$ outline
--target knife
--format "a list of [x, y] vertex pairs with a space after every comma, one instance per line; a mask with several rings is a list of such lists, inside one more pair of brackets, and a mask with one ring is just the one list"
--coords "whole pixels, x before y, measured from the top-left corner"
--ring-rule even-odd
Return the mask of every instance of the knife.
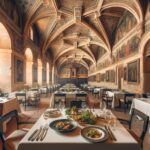
[[39, 130], [38, 128], [38, 130], [34, 136], [32, 137], [31, 141], [34, 141], [38, 136], [41, 131], [42, 127], [41, 126]]
[[117, 140], [110, 128], [107, 126], [106, 127], [113, 141], [117, 141]]
[[46, 127], [43, 133], [43, 135], [41, 135], [40, 140], [40, 141], [44, 141], [43, 140], [45, 137], [47, 133], [48, 129], [48, 127]]
[[42, 127], [41, 125], [40, 130], [36, 138], [36, 142], [37, 141], [39, 140], [41, 135], [43, 131], [43, 125]]
[[38, 131], [38, 129], [36, 129], [30, 136], [28, 139], [30, 141], [35, 135]]

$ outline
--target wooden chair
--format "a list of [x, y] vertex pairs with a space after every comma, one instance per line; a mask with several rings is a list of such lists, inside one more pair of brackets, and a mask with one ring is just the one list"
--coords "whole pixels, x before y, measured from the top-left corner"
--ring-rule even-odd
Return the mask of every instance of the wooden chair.
[[132, 103], [133, 98], [135, 98], [136, 94], [132, 93], [125, 93], [124, 98], [119, 100], [120, 106], [121, 108], [121, 103], [123, 103], [124, 112], [126, 113], [127, 110]]
[[59, 102], [63, 102], [66, 106], [66, 94], [64, 93], [57, 93], [55, 94], [54, 95], [54, 108], [59, 107], [57, 106], [61, 103]]
[[107, 91], [104, 91], [102, 99], [104, 103], [105, 102], [107, 108], [110, 108], [108, 107], [112, 104], [113, 98], [113, 96], [108, 96]]
[[[129, 131], [135, 138], [139, 143], [143, 149], [143, 144], [144, 138], [146, 134], [148, 126], [149, 120], [149, 116], [148, 116], [142, 112], [134, 108], [133, 107], [131, 114], [129, 122]], [[142, 131], [139, 137], [137, 136], [133, 130], [130, 129], [132, 129], [133, 117], [136, 116], [141, 117], [139, 118], [143, 120], [143, 124]]]
[[[3, 116], [0, 117], [0, 138], [2, 142], [2, 150], [17, 150], [17, 148], [21, 139], [25, 136], [28, 131], [28, 129], [19, 129], [19, 125], [24, 124], [33, 124], [33, 122], [19, 122], [18, 113], [15, 109], [14, 111], [12, 111]], [[17, 131], [16, 129], [13, 133], [11, 133], [6, 139], [4, 134], [3, 131], [3, 122], [9, 119], [13, 118], [13, 117], [15, 118], [17, 127]]]
[[82, 101], [80, 100], [76, 101], [75, 99], [75, 101], [71, 101], [71, 105], [70, 103], [71, 107], [82, 108]]

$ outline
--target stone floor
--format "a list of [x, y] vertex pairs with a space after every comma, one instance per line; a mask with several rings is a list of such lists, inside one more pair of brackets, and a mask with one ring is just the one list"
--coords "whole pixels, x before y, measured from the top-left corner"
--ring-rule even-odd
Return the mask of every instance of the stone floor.
[[[36, 121], [47, 108], [50, 107], [50, 102], [52, 99], [52, 95], [49, 94], [48, 97], [42, 96], [41, 101], [39, 108], [33, 107], [27, 107], [27, 110], [25, 111], [23, 106], [21, 104], [21, 111], [20, 120], [23, 121]], [[114, 110], [112, 110], [115, 115], [119, 118], [120, 118], [128, 120], [129, 118], [128, 112], [124, 113], [123, 110], [123, 109], [118, 108]], [[97, 108], [99, 107], [99, 103], [100, 101], [99, 99], [94, 97], [90, 94], [89, 95], [89, 104]], [[150, 133], [149, 129], [148, 129], [146, 137], [144, 141], [144, 146], [143, 150], [150, 150]], [[15, 128], [15, 123], [13, 120], [9, 122], [7, 128], [6, 136], [8, 136]], [[138, 129], [140, 125], [139, 124], [141, 123], [137, 122], [135, 124], [135, 128], [138, 132], [137, 128]], [[22, 127], [27, 127], [29, 128], [33, 125], [22, 125]], [[125, 127], [128, 128], [127, 124], [124, 124]], [[0, 150], [1, 150], [1, 144], [0, 146]]]

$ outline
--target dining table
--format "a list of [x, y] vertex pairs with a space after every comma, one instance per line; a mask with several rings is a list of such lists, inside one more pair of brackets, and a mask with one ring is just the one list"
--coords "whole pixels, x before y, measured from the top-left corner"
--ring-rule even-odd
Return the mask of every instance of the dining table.
[[[0, 97], [0, 116], [6, 115], [8, 113], [14, 110], [18, 110], [16, 111], [21, 112], [20, 106], [18, 100], [15, 98]], [[5, 121], [3, 125], [3, 130], [5, 133], [6, 129], [7, 123], [9, 121]]]
[[[65, 114], [65, 110], [61, 110], [61, 115], [57, 117], [51, 117], [45, 118], [44, 113], [41, 116], [38, 120], [24, 137], [20, 142], [17, 150], [34, 150], [32, 149], [38, 150], [42, 150], [40, 149], [47, 150], [51, 149], [54, 150], [74, 150], [81, 149], [92, 150], [90, 149], [97, 150], [101, 150], [99, 149], [106, 150], [140, 150], [140, 146], [136, 140], [134, 138], [122, 124], [116, 119], [115, 125], [111, 125], [109, 121], [100, 116], [105, 113], [102, 110], [98, 109], [93, 109], [91, 110], [95, 116], [99, 116], [97, 118], [96, 125], [95, 123], [94, 127], [98, 127], [101, 128], [107, 132], [105, 126], [109, 124], [109, 128], [115, 138], [115, 140], [110, 137], [110, 135], [109, 134], [108, 139], [102, 142], [97, 142], [97, 143], [89, 141], [81, 135], [82, 129], [83, 131], [85, 127], [92, 127], [94, 126], [92, 125], [85, 124], [85, 125], [80, 124], [77, 122], [77, 129], [69, 133], [60, 133], [55, 130], [49, 126], [52, 122], [57, 120], [60, 119], [66, 119], [69, 117]], [[46, 135], [42, 141], [40, 140], [30, 140], [31, 136], [36, 130], [40, 130], [41, 126], [48, 126], [46, 134]], [[114, 118], [116, 116], [112, 113], [111, 113]]]
[[130, 110], [130, 115], [133, 108], [134, 108], [144, 113], [150, 117], [150, 98], [134, 98], [132, 101], [132, 102]]

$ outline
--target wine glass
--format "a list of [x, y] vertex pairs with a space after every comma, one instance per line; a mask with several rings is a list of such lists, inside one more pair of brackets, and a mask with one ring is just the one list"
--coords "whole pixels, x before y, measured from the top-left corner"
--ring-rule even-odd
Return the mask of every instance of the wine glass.
[[64, 110], [65, 106], [64, 101], [60, 101], [59, 104], [59, 108], [62, 112]]
[[83, 110], [87, 108], [87, 106], [86, 102], [82, 102], [81, 106]]

